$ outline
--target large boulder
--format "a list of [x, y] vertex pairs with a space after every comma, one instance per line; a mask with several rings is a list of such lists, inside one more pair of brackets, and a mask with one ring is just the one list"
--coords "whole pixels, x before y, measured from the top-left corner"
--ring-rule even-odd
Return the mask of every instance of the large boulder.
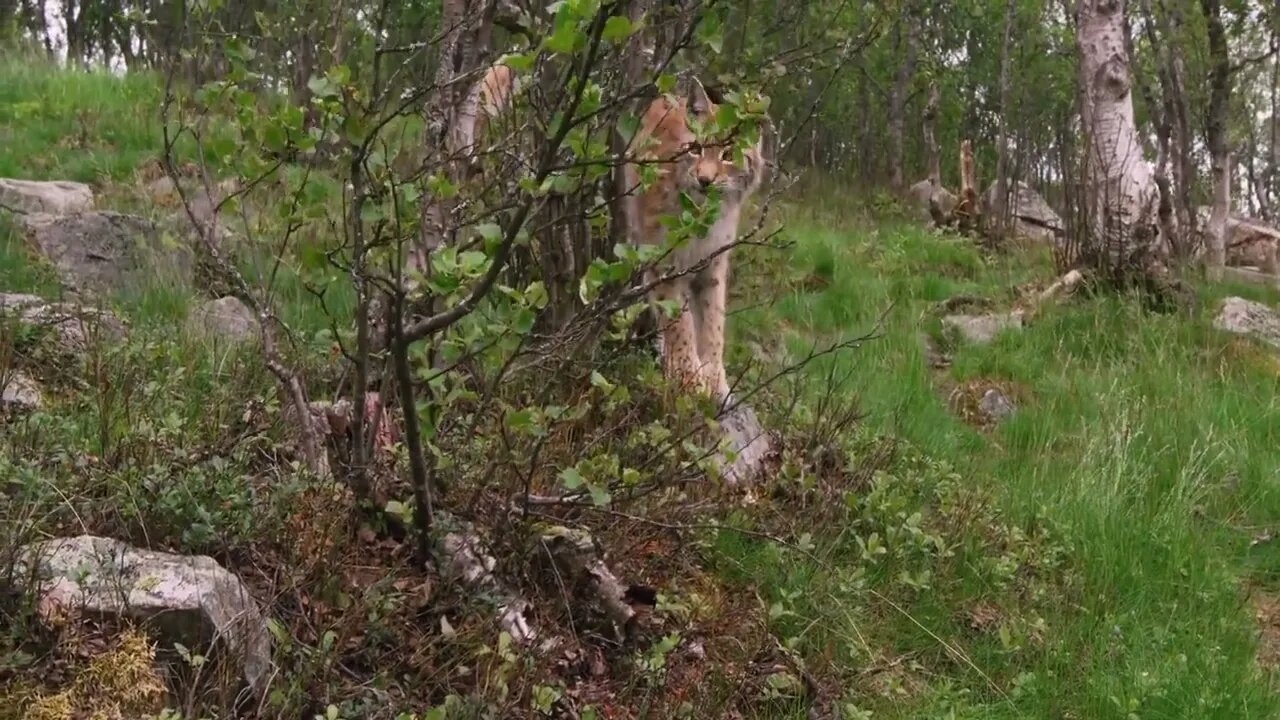
[[47, 301], [35, 295], [11, 293], [0, 293], [0, 325], [13, 322], [46, 330], [54, 334], [62, 350], [73, 354], [85, 351], [94, 340], [119, 341], [126, 336], [126, 327], [115, 315], [107, 311], [72, 303]]
[[0, 208], [23, 215], [49, 214], [56, 215], [91, 211], [94, 205], [94, 196], [89, 186], [81, 183], [61, 181], [35, 181], [0, 178]]
[[978, 405], [978, 410], [988, 423], [996, 424], [1012, 416], [1016, 411], [1016, 406], [1010, 398], [999, 388], [993, 387], [987, 389], [980, 398]]
[[1215, 327], [1228, 332], [1252, 336], [1280, 351], [1280, 313], [1264, 304], [1237, 297], [1229, 297], [1224, 300], [1219, 312], [1214, 321]]
[[[1051, 243], [1064, 232], [1065, 225], [1062, 219], [1052, 208], [1042, 196], [1025, 183], [1019, 181], [1011, 184], [1008, 189], [1008, 205], [1010, 216], [1013, 220], [1013, 229], [1016, 236], [1042, 242]], [[996, 184], [992, 183], [982, 197], [982, 205], [989, 215], [996, 204]]]
[[954, 210], [958, 202], [957, 196], [942, 186], [934, 186], [929, 179], [924, 179], [911, 186], [907, 191], [909, 203], [917, 211], [921, 220], [925, 222], [932, 221], [936, 223], [950, 215]]
[[258, 332], [257, 320], [252, 311], [240, 300], [231, 296], [209, 301], [193, 311], [189, 317], [189, 326], [192, 331], [204, 336], [234, 342], [246, 342], [256, 337]]
[[945, 316], [942, 320], [944, 330], [957, 335], [967, 342], [974, 344], [989, 344], [1001, 333], [1007, 330], [1017, 330], [1023, 327], [1023, 316], [1018, 313], [992, 313], [978, 315], [958, 314]]
[[[1239, 214], [1228, 215], [1226, 226], [1226, 265], [1237, 267], [1253, 267], [1272, 274], [1280, 273], [1278, 264], [1277, 252], [1280, 247], [1280, 231], [1260, 220]], [[1207, 227], [1212, 211], [1209, 206], [1199, 206], [1197, 210], [1198, 228], [1202, 231]]]
[[23, 373], [14, 373], [0, 374], [0, 413], [11, 411], [31, 411], [40, 409], [44, 405], [43, 394], [38, 384]]
[[[140, 549], [113, 539], [86, 535], [78, 537], [45, 541], [26, 546], [22, 551], [27, 571], [34, 570], [35, 588], [41, 610], [49, 614], [67, 610], [127, 618], [149, 623], [164, 636], [168, 644], [179, 642], [193, 649], [210, 647], [215, 641], [231, 652], [246, 683], [258, 693], [266, 689], [271, 673], [271, 641], [264, 617], [242, 581], [211, 558], [203, 556], [184, 556]], [[19, 578], [34, 577], [30, 572], [21, 572]]]
[[914, 208], [919, 211], [922, 216], [927, 219], [928, 217], [929, 202], [934, 190], [934, 186], [929, 179], [924, 179], [910, 186], [907, 191], [907, 197], [910, 204]]
[[106, 293], [130, 286], [136, 286], [157, 277], [184, 283], [189, 282], [192, 265], [191, 251], [181, 243], [164, 241], [154, 224], [144, 218], [112, 212], [86, 212], [59, 216], [45, 214], [29, 216], [24, 223], [31, 245], [53, 264], [62, 283], [75, 290]]

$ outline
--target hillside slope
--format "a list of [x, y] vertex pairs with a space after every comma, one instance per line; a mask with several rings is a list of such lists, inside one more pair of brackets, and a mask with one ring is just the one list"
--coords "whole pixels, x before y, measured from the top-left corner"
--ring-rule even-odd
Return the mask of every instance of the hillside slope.
[[[1193, 315], [1148, 313], [1126, 296], [1075, 297], [1044, 309], [1025, 329], [1002, 333], [991, 344], [952, 343], [942, 334], [936, 304], [964, 294], [1009, 308], [1020, 285], [1051, 280], [1051, 265], [1041, 252], [986, 255], [965, 239], [932, 234], [887, 210], [852, 206], [815, 178], [781, 212], [792, 249], [743, 252], [735, 261], [729, 368], [784, 366], [818, 348], [875, 330], [876, 337], [805, 363], [760, 399], [762, 419], [782, 432], [783, 456], [775, 477], [747, 504], [738, 496], [705, 501], [714, 514], [640, 522], [618, 511], [610, 529], [593, 526], [628, 573], [659, 586], [662, 636], [608, 656], [609, 670], [577, 676], [545, 658], [511, 652], [467, 594], [412, 565], [398, 539], [369, 540], [340, 519], [343, 489], [307, 483], [284, 458], [274, 385], [253, 349], [205, 342], [184, 324], [201, 293], [159, 280], [137, 294], [107, 299], [132, 325], [128, 341], [92, 350], [80, 363], [49, 360], [43, 345], [10, 321], [0, 325], [0, 378], [17, 368], [48, 386], [47, 407], [0, 424], [0, 559], [29, 539], [86, 531], [179, 552], [209, 554], [245, 578], [276, 625], [277, 678], [263, 716], [387, 717], [442, 706], [451, 691], [491, 709], [574, 702], [608, 717], [805, 717], [805, 679], [845, 718], [1271, 718], [1280, 714], [1280, 551], [1271, 537], [1280, 529], [1280, 357], [1248, 339], [1219, 333], [1210, 324], [1219, 298], [1239, 294], [1277, 305], [1277, 294], [1246, 287], [1200, 286], [1200, 308]], [[160, 152], [155, 79], [79, 74], [0, 57], [0, 176], [93, 182], [102, 206], [162, 215], [174, 212], [149, 200], [137, 175]], [[116, 630], [92, 637], [42, 623], [19, 600], [5, 596], [0, 641], [0, 714], [55, 696]], [[303, 367], [331, 365], [330, 329], [306, 285], [321, 271], [305, 246], [284, 258], [281, 295]], [[14, 221], [0, 214], [0, 291], [58, 296], [57, 280], [27, 249]], [[172, 705], [217, 712], [218, 700], [198, 694], [188, 659], [161, 647]], [[634, 394], [644, 392], [653, 360], [630, 356], [600, 369]], [[454, 459], [479, 486], [483, 460], [498, 439], [479, 437]], [[993, 388], [1017, 407], [1006, 420], [980, 423], [979, 400]], [[636, 425], [661, 419], [642, 398], [626, 408]], [[952, 355], [946, 368], [929, 367], [925, 337]]]

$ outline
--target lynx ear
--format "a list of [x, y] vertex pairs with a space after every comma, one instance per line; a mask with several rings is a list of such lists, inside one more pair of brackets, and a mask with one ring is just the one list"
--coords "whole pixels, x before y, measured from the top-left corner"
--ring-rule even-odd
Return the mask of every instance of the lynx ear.
[[711, 103], [710, 99], [703, 85], [696, 77], [691, 77], [689, 85], [689, 93], [687, 98], [689, 111], [695, 115], [703, 115], [710, 111]]

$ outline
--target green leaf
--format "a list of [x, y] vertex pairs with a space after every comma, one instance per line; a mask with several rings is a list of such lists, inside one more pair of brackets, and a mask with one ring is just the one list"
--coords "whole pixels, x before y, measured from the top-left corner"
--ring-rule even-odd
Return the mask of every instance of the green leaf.
[[528, 286], [524, 292], [525, 301], [534, 308], [541, 309], [546, 306], [549, 298], [544, 284], [540, 281], [535, 281]]
[[585, 480], [579, 471], [575, 468], [566, 468], [560, 472], [560, 479], [562, 483], [567, 489], [574, 490], [585, 486]]
[[279, 125], [271, 124], [264, 129], [263, 136], [263, 144], [270, 150], [274, 152], [282, 152], [286, 149], [288, 140], [286, 130]]
[[307, 87], [315, 98], [329, 98], [338, 95], [338, 87], [328, 77], [314, 76], [308, 80]]
[[668, 73], [662, 73], [657, 79], [655, 84], [659, 92], [663, 94], [669, 93], [675, 88], [677, 80], [675, 75]]
[[462, 253], [458, 256], [460, 267], [465, 272], [477, 272], [485, 267], [489, 258], [485, 253], [477, 251], [467, 251]]
[[573, 53], [579, 42], [585, 38], [579, 29], [571, 22], [560, 23], [552, 34], [544, 40], [543, 47], [551, 52], [561, 54], [568, 54]]
[[537, 315], [531, 308], [520, 308], [515, 314], [511, 322], [512, 329], [517, 333], [522, 334], [526, 334], [532, 331]]
[[450, 199], [457, 195], [458, 188], [450, 182], [448, 178], [441, 174], [436, 174], [427, 179], [427, 189], [434, 195], [442, 199]]
[[370, 202], [365, 204], [361, 207], [360, 216], [361, 220], [367, 223], [374, 223], [386, 219], [387, 215], [384, 208], [379, 204]]
[[601, 36], [603, 40], [612, 42], [624, 40], [632, 34], [633, 30], [633, 26], [630, 20], [623, 16], [613, 16], [607, 20]]
[[630, 145], [635, 137], [641, 126], [641, 121], [639, 116], [630, 113], [620, 116], [618, 123], [618, 129], [620, 134], [625, 142]]
[[508, 428], [513, 431], [534, 434], [539, 427], [536, 421], [536, 417], [534, 411], [530, 409], [524, 409], [508, 413], [506, 423]]
[[598, 507], [603, 507], [609, 504], [611, 500], [611, 495], [606, 486], [593, 486], [589, 488], [593, 503]]
[[495, 223], [485, 223], [476, 226], [476, 231], [485, 242], [489, 244], [496, 244], [503, 238], [503, 232], [501, 226]]
[[532, 69], [537, 57], [537, 53], [533, 52], [527, 53], [515, 53], [504, 55], [499, 59], [498, 64], [502, 64], [511, 68], [518, 73], [527, 72]]
[[590, 379], [592, 385], [602, 390], [607, 394], [612, 392], [616, 386], [609, 382], [602, 374], [597, 371], [593, 370]]

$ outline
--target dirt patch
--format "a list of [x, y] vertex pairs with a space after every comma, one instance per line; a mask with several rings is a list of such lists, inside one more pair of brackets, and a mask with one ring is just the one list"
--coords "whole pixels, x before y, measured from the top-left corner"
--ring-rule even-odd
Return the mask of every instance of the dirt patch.
[[1257, 653], [1257, 663], [1266, 670], [1273, 671], [1280, 669], [1280, 595], [1255, 589], [1252, 594], [1251, 605], [1259, 630], [1259, 637]]
[[1210, 354], [1210, 361], [1216, 361], [1221, 371], [1230, 372], [1233, 368], [1246, 367], [1266, 374], [1280, 376], [1280, 355], [1245, 337], [1233, 337], [1220, 351], [1206, 350], [1206, 354]]

